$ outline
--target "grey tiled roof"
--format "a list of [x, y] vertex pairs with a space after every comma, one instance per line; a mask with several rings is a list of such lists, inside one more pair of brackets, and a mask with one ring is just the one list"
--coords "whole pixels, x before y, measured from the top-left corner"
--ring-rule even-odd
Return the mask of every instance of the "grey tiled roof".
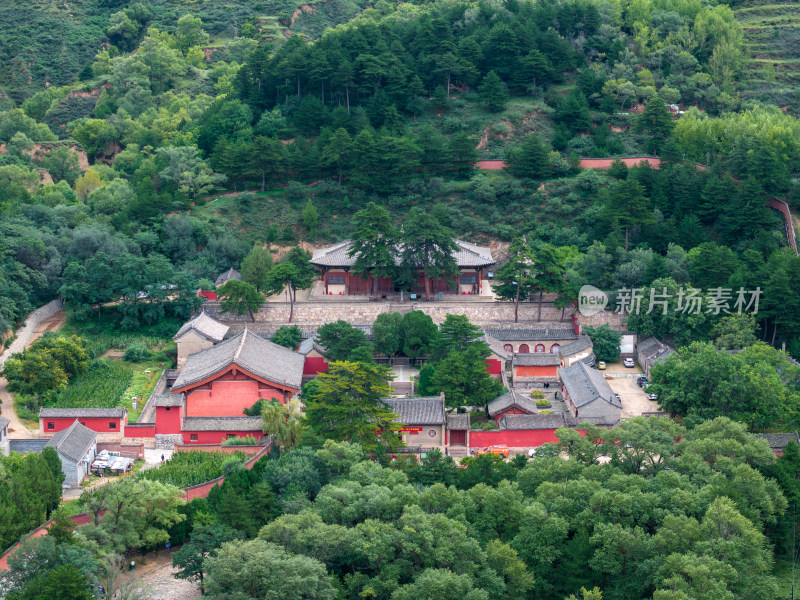
[[511, 430], [530, 430], [555, 429], [565, 426], [565, 421], [563, 413], [548, 414], [524, 415], [512, 414], [504, 415], [500, 420], [499, 425], [500, 429]]
[[202, 336], [216, 343], [222, 341], [228, 331], [229, 327], [213, 318], [205, 314], [205, 312], [201, 312], [198, 316], [186, 322], [178, 331], [172, 339], [176, 340], [192, 329]]
[[509, 353], [505, 349], [503, 343], [488, 334], [484, 334], [484, 340], [487, 344], [492, 352], [497, 355], [502, 359], [509, 359]]
[[574, 355], [587, 349], [591, 349], [593, 346], [591, 339], [586, 335], [582, 335], [575, 340], [561, 346], [557, 349], [562, 357]]
[[664, 346], [659, 340], [652, 336], [644, 339], [637, 343], [636, 350], [645, 359], [650, 357], [660, 352]]
[[470, 429], [470, 416], [466, 413], [458, 413], [456, 414], [451, 414], [446, 416], [447, 428], [450, 430], [466, 430]]
[[316, 351], [324, 356], [325, 354], [325, 349], [317, 343], [315, 337], [313, 336], [306, 338], [302, 340], [297, 350], [297, 352], [305, 356], [307, 356], [312, 350], [316, 350]]
[[756, 434], [757, 437], [767, 440], [770, 446], [774, 450], [783, 450], [791, 441], [800, 446], [800, 436], [797, 431], [790, 433], [778, 433]]
[[219, 287], [229, 280], [234, 280], [241, 281], [241, 274], [237, 271], [232, 268], [227, 271], [219, 275], [215, 282], [215, 287]]
[[262, 431], [263, 421], [261, 417], [184, 417], [182, 429], [184, 431]]
[[621, 403], [616, 397], [608, 383], [600, 372], [588, 366], [584, 362], [580, 361], [571, 366], [559, 370], [559, 375], [575, 407], [579, 408], [600, 399], [617, 408], [622, 408]]
[[126, 408], [41, 408], [39, 412], [39, 418], [45, 418], [49, 417], [56, 418], [123, 418], [127, 413]]
[[[313, 251], [311, 263], [323, 267], [350, 267], [355, 263], [356, 257], [348, 255], [351, 248], [351, 241], [347, 240], [322, 248]], [[490, 266], [496, 264], [489, 248], [480, 246], [459, 240], [454, 240], [459, 249], [453, 254], [456, 261], [457, 266], [462, 268]], [[399, 265], [399, 255], [401, 251], [398, 247], [396, 261]]]
[[522, 329], [510, 328], [488, 328], [485, 330], [487, 334], [501, 341], [537, 341], [556, 340], [577, 339], [577, 335], [572, 327], [555, 326], [553, 327], [542, 327]]
[[493, 417], [514, 406], [515, 406], [528, 413], [533, 414], [537, 412], [535, 401], [523, 396], [512, 390], [496, 398], [488, 403], [488, 414]]
[[513, 355], [512, 364], [514, 366], [560, 366], [561, 358], [558, 353], [550, 353], [540, 352], [538, 353], [516, 353]]
[[389, 407], [392, 412], [399, 415], [398, 422], [407, 425], [420, 425], [443, 424], [446, 422], [444, 407], [441, 397], [437, 396], [433, 397], [391, 398], [384, 398], [383, 400]]
[[71, 426], [57, 433], [47, 442], [46, 447], [53, 447], [61, 454], [76, 462], [80, 462], [95, 442], [97, 435], [95, 432], [82, 425], [76, 420]]
[[185, 401], [185, 396], [182, 394], [165, 394], [161, 395], [157, 395], [153, 396], [154, 404], [157, 407], [170, 407], [183, 406]]
[[264, 339], [246, 328], [239, 334], [216, 345], [189, 356], [183, 368], [174, 383], [172, 389], [177, 390], [207, 378], [234, 364], [258, 376], [280, 385], [296, 389], [300, 389], [305, 358], [303, 355]]
[[619, 416], [612, 416], [608, 415], [599, 417], [574, 417], [568, 413], [564, 415], [565, 421], [567, 427], [577, 428], [582, 423], [588, 422], [599, 427], [612, 427], [618, 425], [620, 421]]

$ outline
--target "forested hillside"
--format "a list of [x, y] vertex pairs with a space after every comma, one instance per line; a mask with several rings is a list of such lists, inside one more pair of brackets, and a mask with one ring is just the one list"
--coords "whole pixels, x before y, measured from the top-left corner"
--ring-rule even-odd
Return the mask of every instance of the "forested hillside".
[[[254, 244], [295, 245], [298, 241], [325, 242], [352, 235], [352, 217], [372, 200], [388, 209], [398, 224], [414, 206], [424, 208], [457, 234], [476, 241], [508, 242], [525, 234], [534, 251], [553, 246], [564, 283], [554, 290], [568, 303], [583, 282], [607, 288], [646, 285], [657, 279], [706, 287], [761, 287], [765, 293], [757, 323], [759, 336], [800, 354], [800, 307], [792, 294], [800, 275], [779, 214], [765, 206], [770, 195], [799, 200], [800, 123], [777, 106], [759, 103], [742, 93], [749, 34], [728, 4], [705, 5], [701, 2], [580, 0], [484, 4], [451, 0], [421, 5], [382, 2], [370, 7], [321, 3], [296, 6], [252, 2], [90, 2], [34, 4], [28, 17], [2, 6], [3, 58], [0, 87], [7, 95], [0, 117], [0, 204], [4, 254], [0, 282], [0, 327], [7, 330], [35, 305], [61, 292], [78, 312], [105, 300], [122, 299], [123, 327], [153, 322], [166, 312], [184, 316], [193, 304], [166, 294], [156, 303], [154, 290], [191, 288], [240, 263]], [[606, 173], [579, 170], [579, 157], [661, 155], [663, 168], [614, 166]], [[710, 339], [714, 318], [694, 320], [682, 342]], [[505, 158], [509, 168], [502, 172], [478, 172], [473, 163], [482, 158]], [[103, 284], [85, 287], [86, 276]]]

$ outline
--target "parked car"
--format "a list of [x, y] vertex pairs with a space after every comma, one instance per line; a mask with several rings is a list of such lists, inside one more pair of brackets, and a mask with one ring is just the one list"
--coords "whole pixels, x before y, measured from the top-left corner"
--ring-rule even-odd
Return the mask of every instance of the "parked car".
[[650, 393], [648, 396], [648, 399], [652, 401], [657, 401], [658, 399], [658, 395], [654, 393]]
[[603, 361], [599, 361], [597, 364], [597, 368], [600, 370], [604, 370], [608, 367], [606, 367], [606, 363]]
[[642, 376], [637, 379], [637, 383], [639, 386], [640, 387], [644, 387], [644, 385], [648, 383], [648, 381], [647, 377]]
[[528, 456], [532, 458], [533, 457], [535, 457], [537, 449], [535, 448], [530, 448], [528, 451]]
[[624, 366], [627, 368], [634, 368], [635, 366], [634, 360], [631, 358], [625, 358], [623, 362]]
[[477, 455], [488, 454], [495, 454], [500, 455], [507, 458], [509, 454], [508, 446], [503, 446], [495, 445], [478, 451]]

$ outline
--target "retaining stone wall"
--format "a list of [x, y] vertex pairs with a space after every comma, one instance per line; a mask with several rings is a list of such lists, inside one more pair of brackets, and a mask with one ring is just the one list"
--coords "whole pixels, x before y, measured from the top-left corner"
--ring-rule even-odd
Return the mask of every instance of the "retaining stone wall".
[[180, 434], [155, 434], [155, 448], [159, 449], [170, 450], [174, 449], [176, 444], [182, 444], [183, 440], [183, 436]]
[[587, 316], [577, 312], [577, 320], [581, 327], [589, 326], [596, 327], [606, 324], [612, 329], [622, 332], [628, 331], [623, 315], [619, 313], [608, 311], [604, 311], [593, 315]]
[[[514, 304], [510, 302], [475, 301], [455, 302], [409, 302], [400, 304], [395, 302], [357, 302], [349, 301], [340, 303], [326, 302], [313, 302], [299, 303], [295, 305], [292, 324], [313, 328], [341, 319], [357, 325], [373, 324], [378, 315], [385, 312], [419, 310], [430, 316], [437, 325], [445, 320], [446, 314], [455, 314], [466, 315], [472, 323], [481, 326], [514, 323]], [[289, 323], [289, 303], [270, 303], [263, 306], [255, 316], [256, 322], [272, 326], [276, 328]], [[538, 321], [538, 302], [520, 303], [519, 310], [519, 324], [535, 325]], [[552, 302], [542, 302], [541, 321], [562, 321], [562, 310], [553, 306]], [[218, 303], [206, 302], [203, 307], [207, 313], [223, 321], [240, 321], [231, 315], [220, 313]], [[564, 313], [565, 321], [571, 315], [569, 310]]]
[[16, 353], [22, 352], [30, 341], [37, 328], [42, 321], [51, 317], [62, 308], [62, 299], [57, 299], [46, 304], [31, 312], [26, 318], [24, 326], [19, 329], [16, 333], [16, 338], [4, 352], [0, 356], [0, 368], [1, 370], [6, 360], [12, 355]]

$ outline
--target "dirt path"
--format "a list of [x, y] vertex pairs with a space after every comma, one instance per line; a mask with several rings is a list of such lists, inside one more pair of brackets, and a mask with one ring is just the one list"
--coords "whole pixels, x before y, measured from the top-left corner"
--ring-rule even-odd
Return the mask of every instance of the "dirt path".
[[122, 579], [135, 579], [141, 586], [145, 600], [195, 600], [202, 597], [198, 587], [193, 581], [174, 578], [175, 570], [172, 566], [172, 557], [170, 552], [161, 551], [157, 558], [152, 552], [143, 557], [134, 557], [137, 566], [134, 572], [126, 572]]
[[[11, 421], [9, 425], [9, 439], [21, 439], [35, 437], [39, 435], [38, 429], [29, 429], [18, 417], [14, 406], [12, 394], [7, 389], [7, 379], [0, 377], [0, 400], [3, 406], [0, 410], [0, 414]], [[63, 327], [66, 319], [66, 315], [63, 311], [59, 311], [51, 317], [42, 321], [37, 328], [28, 345], [41, 338], [44, 333], [48, 331], [56, 331]]]

